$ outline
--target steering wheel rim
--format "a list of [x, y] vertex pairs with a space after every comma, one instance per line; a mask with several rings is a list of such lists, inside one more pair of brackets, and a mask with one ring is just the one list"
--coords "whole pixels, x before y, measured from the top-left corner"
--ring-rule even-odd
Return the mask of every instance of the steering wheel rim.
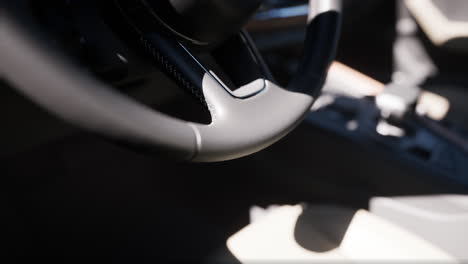
[[[341, 0], [311, 0], [304, 57], [298, 72], [287, 88], [282, 88], [267, 79], [259, 79], [237, 90], [235, 94], [224, 88], [220, 80], [205, 68], [200, 80], [206, 102], [212, 116], [212, 124], [204, 125], [180, 120], [151, 109], [131, 99], [92, 77], [84, 71], [47, 48], [43, 42], [37, 38], [12, 16], [6, 14], [1, 18], [0, 31], [0, 55], [2, 59], [0, 63], [0, 74], [29, 98], [67, 121], [103, 135], [109, 136], [118, 140], [147, 147], [154, 151], [163, 152], [175, 158], [197, 162], [209, 162], [230, 160], [251, 154], [267, 147], [282, 138], [302, 121], [309, 111], [325, 79], [326, 72], [334, 56], [339, 33]], [[188, 56], [192, 55], [186, 50]]]

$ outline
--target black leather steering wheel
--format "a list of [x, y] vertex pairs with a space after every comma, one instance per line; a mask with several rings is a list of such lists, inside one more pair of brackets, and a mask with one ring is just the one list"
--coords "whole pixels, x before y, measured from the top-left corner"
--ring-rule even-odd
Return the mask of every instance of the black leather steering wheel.
[[[341, 0], [311, 0], [304, 55], [299, 70], [289, 85], [283, 89], [264, 76], [233, 90], [226, 86], [216, 73], [202, 64], [181, 41], [155, 32], [142, 32], [142, 40], [151, 54], [165, 62], [174, 74], [195, 87], [199, 87], [212, 116], [212, 123], [208, 125], [199, 124], [185, 121], [163, 114], [135, 101], [95, 78], [57, 53], [47, 47], [47, 43], [38, 35], [35, 29], [17, 20], [13, 12], [9, 13], [9, 7], [5, 5], [0, 9], [0, 75], [33, 101], [69, 122], [81, 127], [118, 140], [146, 146], [169, 153], [177, 158], [197, 162], [209, 162], [233, 159], [254, 153], [272, 144], [283, 137], [300, 123], [309, 111], [324, 82], [327, 70], [334, 56], [339, 34]], [[254, 48], [250, 42], [245, 40], [244, 45]]]

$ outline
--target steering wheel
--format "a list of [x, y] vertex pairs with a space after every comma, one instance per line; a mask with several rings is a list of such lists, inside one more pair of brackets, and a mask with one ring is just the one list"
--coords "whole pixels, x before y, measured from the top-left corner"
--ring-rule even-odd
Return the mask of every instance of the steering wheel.
[[[340, 0], [311, 0], [304, 54], [298, 71], [288, 86], [284, 88], [278, 86], [268, 74], [264, 72], [234, 88], [223, 81], [214, 70], [204, 65], [190, 49], [190, 45], [206, 46], [215, 45], [235, 33], [258, 6], [259, 1], [247, 0], [216, 1], [212, 0], [126, 1], [116, 0], [126, 20], [140, 36], [143, 46], [148, 53], [166, 67], [166, 72], [199, 95], [210, 111], [212, 123], [207, 125], [190, 122], [175, 118], [152, 109], [130, 98], [104, 82], [99, 80], [51, 48], [34, 27], [17, 18], [11, 10], [25, 8], [14, 4], [15, 1], [6, 1], [0, 9], [0, 75], [26, 96], [38, 104], [67, 121], [86, 129], [120, 141], [143, 146], [176, 158], [197, 162], [209, 162], [230, 160], [254, 153], [269, 146], [283, 137], [300, 123], [308, 113], [324, 82], [328, 68], [334, 56], [340, 29]], [[246, 32], [238, 35], [241, 44], [239, 49], [246, 49], [252, 59], [244, 64], [246, 71], [254, 64], [263, 64]], [[157, 3], [168, 2], [172, 13], [176, 12], [181, 19], [175, 19]], [[156, 22], [159, 26], [153, 28]]]

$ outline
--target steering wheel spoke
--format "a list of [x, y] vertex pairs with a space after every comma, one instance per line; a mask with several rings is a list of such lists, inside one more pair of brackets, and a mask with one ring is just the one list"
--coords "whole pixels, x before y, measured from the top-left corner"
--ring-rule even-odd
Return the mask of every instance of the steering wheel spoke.
[[313, 98], [308, 95], [288, 91], [267, 80], [263, 80], [266, 87], [259, 93], [247, 99], [234, 98], [219, 89], [210, 77], [206, 76], [203, 89], [214, 121], [209, 125], [192, 124], [197, 134], [197, 155], [194, 161], [222, 161], [242, 157], [256, 152], [270, 145], [280, 139], [296, 126], [308, 112], [313, 102]]

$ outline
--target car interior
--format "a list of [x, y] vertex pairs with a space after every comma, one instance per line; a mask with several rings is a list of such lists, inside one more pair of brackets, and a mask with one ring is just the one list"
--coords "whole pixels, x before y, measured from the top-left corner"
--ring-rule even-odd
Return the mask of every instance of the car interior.
[[96, 258], [116, 263], [238, 263], [407, 262], [462, 263], [468, 259], [468, 47], [468, 1], [461, 0], [195, 0], [0, 0], [0, 118], [4, 120], [0, 134], [1, 201], [3, 214], [2, 236], [4, 255], [18, 262], [41, 259], [61, 263]]

